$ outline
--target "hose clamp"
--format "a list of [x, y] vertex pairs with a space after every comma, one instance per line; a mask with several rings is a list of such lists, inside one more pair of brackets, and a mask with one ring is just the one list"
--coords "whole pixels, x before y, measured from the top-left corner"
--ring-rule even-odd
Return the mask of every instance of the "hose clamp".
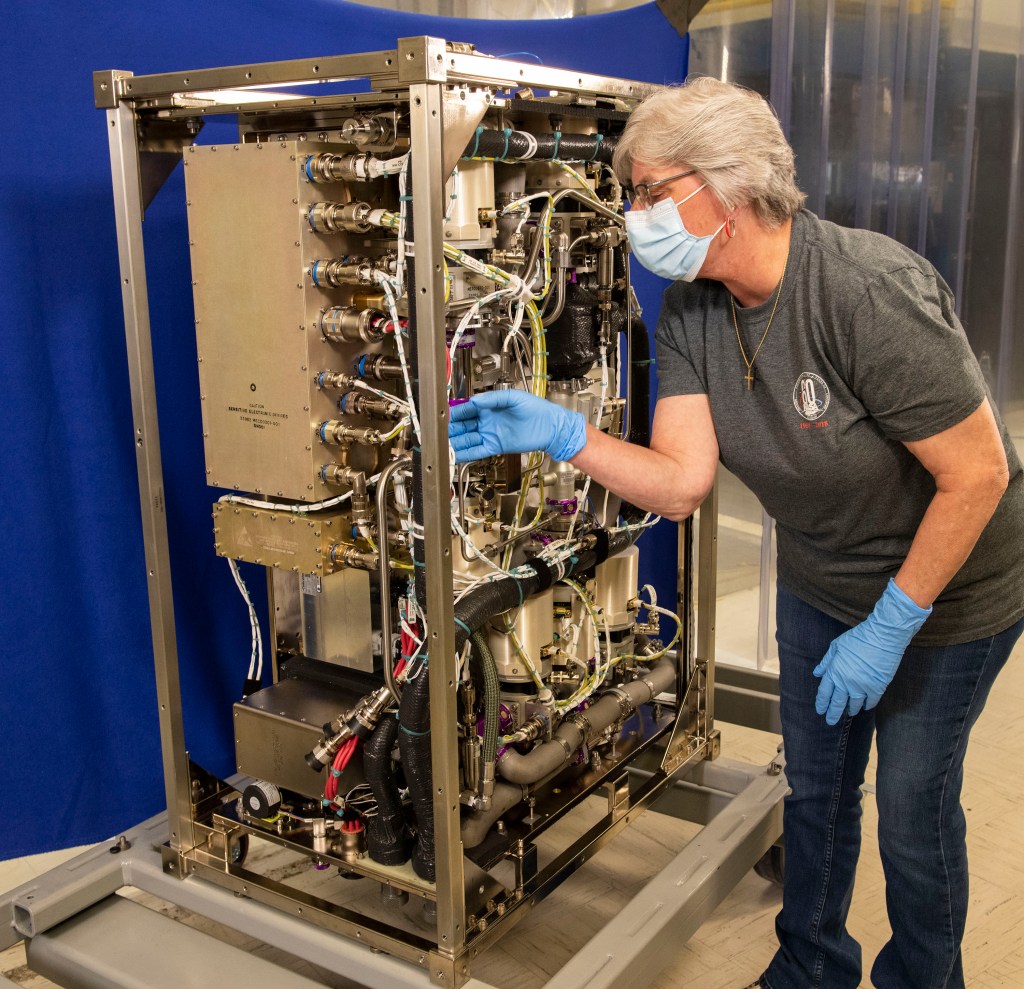
[[624, 718], [632, 714], [635, 709], [634, 702], [627, 692], [622, 688], [618, 686], [613, 686], [605, 692], [608, 695], [612, 695], [618, 700], [621, 716]]
[[587, 740], [592, 730], [592, 725], [589, 719], [581, 712], [576, 712], [564, 720], [574, 725], [580, 731], [583, 741]]
[[650, 694], [649, 700], [651, 700], [660, 693], [650, 676], [645, 676], [638, 681], [647, 686]]

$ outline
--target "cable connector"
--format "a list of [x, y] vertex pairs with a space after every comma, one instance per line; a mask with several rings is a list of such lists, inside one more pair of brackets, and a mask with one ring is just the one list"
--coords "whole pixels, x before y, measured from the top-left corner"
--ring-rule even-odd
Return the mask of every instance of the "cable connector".
[[365, 739], [371, 734], [391, 699], [391, 695], [387, 686], [383, 686], [363, 697], [354, 707], [326, 725], [323, 737], [305, 757], [305, 761], [314, 771], [319, 772], [332, 761], [337, 752], [345, 742], [354, 737]]

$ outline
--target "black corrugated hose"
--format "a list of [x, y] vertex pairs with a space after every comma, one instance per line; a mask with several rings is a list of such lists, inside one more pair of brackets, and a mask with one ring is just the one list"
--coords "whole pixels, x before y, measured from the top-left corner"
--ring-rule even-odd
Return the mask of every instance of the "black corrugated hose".
[[[420, 877], [433, 882], [436, 874], [429, 714], [429, 671], [425, 670], [415, 680], [408, 682], [403, 690], [399, 710], [399, 749], [417, 826], [416, 844], [412, 856], [414, 869]], [[416, 602], [422, 610], [426, 608], [426, 580], [424, 546], [423, 476], [422, 451], [415, 439], [412, 457], [413, 533], [412, 551]], [[419, 400], [418, 363], [418, 330], [416, 316], [416, 298], [415, 257], [407, 255], [405, 275], [408, 311], [409, 358], [411, 365], [412, 400], [417, 407]], [[414, 243], [412, 209], [406, 209], [406, 240]]]
[[534, 135], [514, 130], [481, 129], [476, 132], [463, 153], [463, 158], [481, 157], [508, 160], [527, 160], [598, 161], [610, 165], [618, 138], [598, 134], [556, 133]]
[[380, 722], [364, 746], [363, 763], [366, 779], [377, 802], [377, 813], [365, 819], [367, 849], [372, 860], [385, 865], [400, 865], [408, 860], [412, 841], [412, 836], [404, 815], [399, 789], [391, 766], [391, 755], [398, 732], [398, 721], [388, 714]]

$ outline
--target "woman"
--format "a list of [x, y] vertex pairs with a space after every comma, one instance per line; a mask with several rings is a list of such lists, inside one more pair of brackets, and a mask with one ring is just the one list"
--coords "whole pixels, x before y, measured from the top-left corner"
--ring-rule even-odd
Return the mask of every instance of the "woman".
[[709, 493], [719, 460], [753, 490], [778, 526], [780, 698], [790, 794], [784, 811], [786, 870], [777, 954], [755, 985], [773, 989], [854, 989], [861, 981], [861, 948], [845, 929], [860, 844], [860, 792], [873, 734], [877, 731], [879, 836], [892, 934], [870, 971], [877, 989], [964, 987], [960, 950], [967, 909], [966, 823], [959, 802], [966, 742], [996, 676], [1024, 627], [1024, 474], [953, 309], [951, 293], [930, 263], [883, 235], [840, 228], [807, 212], [794, 181], [794, 157], [767, 102], [753, 93], [708, 78], [652, 95], [634, 111], [615, 154], [615, 170], [634, 190], [625, 226], [638, 261], [675, 282], [666, 292], [656, 334], [659, 389], [650, 450], [625, 444], [585, 424], [583, 417], [521, 392], [490, 393], [452, 410], [451, 441], [460, 460], [537, 448], [570, 462], [631, 502], [675, 520], [687, 517]]

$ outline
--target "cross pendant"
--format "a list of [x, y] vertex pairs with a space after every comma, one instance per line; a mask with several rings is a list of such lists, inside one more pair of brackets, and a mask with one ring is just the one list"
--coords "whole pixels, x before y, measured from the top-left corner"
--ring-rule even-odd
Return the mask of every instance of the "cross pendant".
[[751, 391], [753, 389], [755, 378], [752, 368], [748, 367], [747, 375], [743, 376], [746, 383], [746, 390]]

